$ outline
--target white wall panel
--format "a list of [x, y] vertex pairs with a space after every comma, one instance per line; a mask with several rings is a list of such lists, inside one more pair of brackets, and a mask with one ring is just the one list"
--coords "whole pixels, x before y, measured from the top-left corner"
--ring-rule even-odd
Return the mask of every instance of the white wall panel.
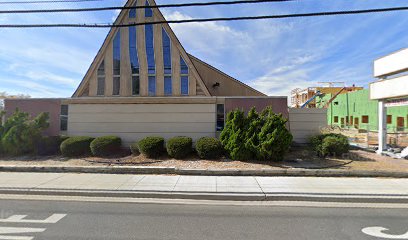
[[406, 69], [408, 70], [408, 48], [396, 52], [378, 59], [374, 61], [374, 77], [378, 77], [395, 73], [402, 71]]
[[313, 135], [319, 134], [321, 129], [327, 126], [327, 109], [323, 109], [305, 108], [302, 109], [298, 108], [289, 108], [289, 116], [290, 130], [293, 136], [295, 142], [304, 144], [308, 142], [308, 138]]
[[401, 76], [403, 77], [399, 77], [391, 79], [384, 80], [372, 83], [369, 85], [370, 91], [370, 99], [383, 99], [388, 98], [399, 97], [408, 96], [408, 76]]
[[68, 135], [75, 136], [81, 135], [94, 137], [108, 135], [115, 135], [121, 137], [125, 146], [144, 137], [153, 135], [157, 136], [161, 136], [167, 139], [176, 136], [188, 136], [196, 140], [201, 137], [206, 136], [215, 137], [216, 121], [215, 104], [70, 104], [69, 108]]

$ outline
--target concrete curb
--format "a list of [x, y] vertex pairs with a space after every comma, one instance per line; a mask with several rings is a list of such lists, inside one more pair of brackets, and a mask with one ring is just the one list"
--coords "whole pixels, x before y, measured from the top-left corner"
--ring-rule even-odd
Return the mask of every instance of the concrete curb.
[[138, 198], [161, 199], [209, 200], [238, 201], [297, 201], [320, 202], [369, 203], [391, 203], [408, 204], [408, 195], [390, 195], [368, 194], [341, 194], [307, 193], [236, 193], [194, 192], [157, 191], [130, 191], [108, 190], [87, 190], [53, 189], [12, 188], [0, 188], [0, 194], [25, 195], [48, 196], [65, 196], [88, 197], [121, 198]]
[[39, 172], [78, 173], [94, 173], [117, 174], [163, 174], [186, 175], [217, 176], [303, 176], [326, 177], [379, 177], [402, 178], [408, 178], [408, 172], [373, 171], [352, 170], [324, 169], [270, 169], [248, 170], [235, 170], [197, 169], [183, 169], [171, 167], [151, 167], [129, 166], [32, 166], [4, 165], [0, 167], [0, 172]]

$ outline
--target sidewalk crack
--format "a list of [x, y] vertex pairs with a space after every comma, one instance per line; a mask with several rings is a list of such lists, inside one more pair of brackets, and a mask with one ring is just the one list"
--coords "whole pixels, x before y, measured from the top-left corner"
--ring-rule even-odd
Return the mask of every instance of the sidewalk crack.
[[[132, 175], [129, 179], [115, 189], [116, 190], [120, 190], [118, 189], [125, 185], [129, 182], [130, 182], [133, 176]], [[137, 184], [141, 182], [146, 176], [145, 174], [144, 176], [142, 176], [139, 180], [135, 182], [133, 187], [137, 186]]]
[[44, 182], [37, 185], [32, 188], [37, 188], [41, 186], [42, 185], [44, 185], [51, 182], [56, 180], [65, 176], [63, 173], [62, 175], [57, 177]]
[[264, 199], [262, 200], [266, 200], [267, 196], [260, 184], [257, 178], [255, 177], [253, 177], [257, 183], [263, 194], [264, 195]]
[[179, 175], [177, 180], [171, 192], [172, 193], [173, 193], [181, 177], [180, 175]]

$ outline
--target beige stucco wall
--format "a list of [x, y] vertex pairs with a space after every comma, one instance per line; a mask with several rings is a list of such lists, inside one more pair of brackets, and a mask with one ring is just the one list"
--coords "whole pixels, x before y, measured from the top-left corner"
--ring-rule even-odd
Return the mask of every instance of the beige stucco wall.
[[294, 138], [293, 141], [303, 144], [308, 142], [308, 138], [313, 135], [320, 134], [320, 129], [327, 126], [327, 109], [307, 108], [289, 108], [289, 120], [290, 130]]
[[176, 136], [189, 136], [196, 140], [201, 137], [206, 136], [214, 137], [216, 125], [216, 105], [214, 104], [69, 104], [68, 136], [78, 136], [82, 135], [94, 137], [108, 135], [115, 135], [121, 137], [124, 145], [125, 146], [144, 137], [154, 135], [161, 136], [167, 139]]

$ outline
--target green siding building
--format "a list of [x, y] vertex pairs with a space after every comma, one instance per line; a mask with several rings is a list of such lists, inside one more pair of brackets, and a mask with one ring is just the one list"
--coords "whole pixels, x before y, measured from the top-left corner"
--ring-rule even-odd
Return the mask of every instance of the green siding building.
[[[378, 131], [378, 100], [369, 100], [369, 90], [367, 89], [357, 91], [351, 92], [338, 95], [330, 104], [327, 111], [328, 117], [327, 117], [329, 125], [336, 125], [345, 128], [354, 128], [363, 129], [371, 131]], [[396, 107], [387, 107], [387, 128], [389, 132], [408, 132], [408, 106], [400, 106]], [[331, 94], [326, 94], [316, 98], [316, 108], [323, 108], [333, 95]]]

